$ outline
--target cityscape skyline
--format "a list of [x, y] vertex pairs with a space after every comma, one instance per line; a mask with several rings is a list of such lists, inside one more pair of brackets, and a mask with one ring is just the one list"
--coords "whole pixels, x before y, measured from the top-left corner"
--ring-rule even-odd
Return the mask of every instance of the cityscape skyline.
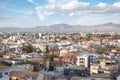
[[0, 80], [120, 80], [120, 0], [0, 0]]
[[32, 27], [44, 25], [60, 24], [61, 23], [70, 24], [76, 25], [74, 24], [83, 25], [93, 25], [100, 24], [104, 23], [111, 22], [118, 24], [120, 23], [120, 0], [83, 0], [20, 0], [0, 0], [0, 27], [12, 26], [19, 27], [23, 27], [21, 28], [28, 27]]

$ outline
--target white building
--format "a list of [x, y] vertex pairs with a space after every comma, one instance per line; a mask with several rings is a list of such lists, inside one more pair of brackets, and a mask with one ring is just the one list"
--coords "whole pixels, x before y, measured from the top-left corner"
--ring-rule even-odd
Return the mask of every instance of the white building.
[[120, 47], [120, 39], [116, 40], [114, 40], [110, 42], [110, 45], [114, 45], [115, 46]]
[[87, 68], [89, 67], [90, 63], [94, 63], [98, 61], [97, 60], [99, 57], [99, 55], [90, 53], [83, 52], [85, 53], [81, 53], [78, 57], [77, 55], [77, 64], [76, 62], [77, 66], [83, 66]]
[[78, 57], [77, 55], [77, 64], [76, 62], [77, 66], [83, 66], [87, 68], [89, 67], [89, 63], [90, 59], [89, 61], [89, 55], [87, 54], [82, 53], [82, 55], [81, 53]]
[[119, 77], [118, 75], [117, 80], [120, 80], [120, 76]]
[[69, 53], [68, 49], [64, 49], [66, 48], [60, 50], [60, 56], [64, 56], [64, 54]]
[[42, 33], [39, 33], [39, 38], [43, 37], [42, 36]]
[[10, 80], [10, 75], [8, 67], [2, 66], [0, 66], [0, 80]]

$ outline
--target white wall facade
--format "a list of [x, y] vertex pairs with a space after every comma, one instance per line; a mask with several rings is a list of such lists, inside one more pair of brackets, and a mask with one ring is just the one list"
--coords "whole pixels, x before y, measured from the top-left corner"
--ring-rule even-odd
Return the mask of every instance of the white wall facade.
[[9, 70], [0, 70], [0, 80], [10, 80], [10, 75]]
[[77, 56], [77, 66], [83, 66], [87, 68], [88, 68], [89, 64], [89, 57], [87, 56]]

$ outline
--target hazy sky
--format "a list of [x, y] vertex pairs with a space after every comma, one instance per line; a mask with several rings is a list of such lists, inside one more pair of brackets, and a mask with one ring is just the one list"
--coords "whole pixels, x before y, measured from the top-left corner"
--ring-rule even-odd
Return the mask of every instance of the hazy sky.
[[19, 27], [33, 27], [43, 25], [47, 25], [63, 23], [70, 24], [90, 25], [100, 24], [103, 23], [112, 22], [120, 24], [120, 0], [0, 0], [0, 27], [6, 27], [10, 26]]

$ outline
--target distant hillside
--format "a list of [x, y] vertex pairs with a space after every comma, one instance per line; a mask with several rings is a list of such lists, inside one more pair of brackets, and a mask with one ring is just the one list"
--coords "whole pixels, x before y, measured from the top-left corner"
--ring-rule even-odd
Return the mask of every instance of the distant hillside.
[[119, 24], [115, 24], [110, 22], [111, 23], [100, 24], [91, 26], [81, 25], [75, 25], [61, 24], [56, 24], [48, 26], [39, 26], [31, 28], [23, 28], [9, 27], [4, 27], [0, 28], [0, 32], [16, 32], [20, 31], [31, 32], [97, 32], [95, 31], [100, 32], [112, 32], [110, 31], [119, 32], [120, 30], [120, 25]]
[[17, 32], [21, 30], [22, 30], [22, 28], [12, 27], [3, 27], [1, 28], [0, 26], [0, 32]]

